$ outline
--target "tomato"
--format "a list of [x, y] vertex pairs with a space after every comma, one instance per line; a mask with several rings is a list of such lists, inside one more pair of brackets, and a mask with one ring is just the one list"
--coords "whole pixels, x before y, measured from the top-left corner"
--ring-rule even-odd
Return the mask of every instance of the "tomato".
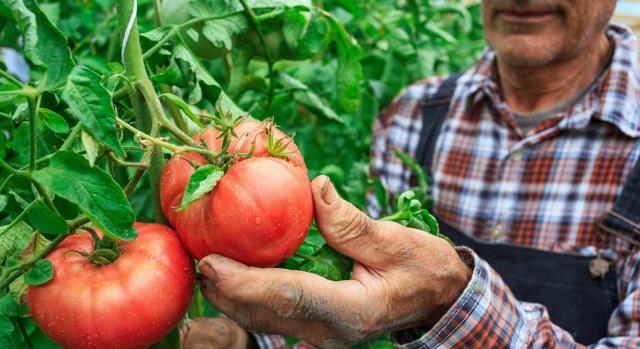
[[47, 256], [54, 266], [54, 275], [52, 280], [42, 286], [29, 286], [27, 298], [32, 317], [47, 335], [66, 348], [145, 348], [161, 339], [178, 323], [189, 307], [194, 290], [195, 278], [194, 264], [182, 247], [175, 233], [164, 225], [136, 223], [135, 227], [139, 234], [135, 240], [118, 242], [122, 253], [113, 263], [97, 267], [85, 257], [68, 251], [93, 252], [93, 239], [89, 233], [76, 234], [67, 238]]
[[[303, 158], [294, 142], [277, 129], [273, 129], [274, 138], [287, 142], [288, 160], [270, 157], [266, 144], [263, 122], [247, 120], [240, 123], [235, 129], [236, 134], [229, 147], [230, 151], [247, 152], [253, 147], [253, 156], [249, 159], [241, 160], [232, 165], [213, 190], [181, 212], [175, 210], [180, 204], [185, 189], [194, 170], [191, 163], [206, 164], [206, 160], [198, 154], [178, 154], [169, 161], [162, 176], [160, 186], [161, 203], [163, 211], [176, 230], [185, 247], [194, 258], [199, 259], [213, 253], [222, 255], [253, 266], [268, 267], [277, 265], [293, 254], [305, 238], [313, 216], [313, 207], [309, 180]], [[210, 149], [219, 151], [222, 142], [216, 129], [208, 129], [193, 138], [198, 141], [202, 137]]]
[[[195, 55], [203, 59], [210, 60], [216, 59], [224, 56], [230, 51], [225, 48], [216, 46], [203, 35], [203, 22], [192, 25], [198, 34], [198, 40], [194, 41], [187, 33], [189, 28], [184, 28], [180, 33], [187, 45]], [[161, 13], [161, 17], [164, 24], [181, 24], [191, 19], [188, 10], [189, 0], [166, 0], [162, 2]]]

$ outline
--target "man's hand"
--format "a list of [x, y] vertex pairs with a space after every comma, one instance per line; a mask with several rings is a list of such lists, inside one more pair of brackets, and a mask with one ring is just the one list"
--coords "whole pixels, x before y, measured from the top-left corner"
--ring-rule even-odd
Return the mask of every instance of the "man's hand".
[[422, 326], [432, 326], [446, 313], [468, 284], [471, 272], [448, 243], [425, 232], [405, 227], [396, 223], [373, 220], [339, 197], [328, 178], [322, 175], [312, 182], [316, 223], [327, 243], [344, 255], [352, 257], [355, 261], [351, 280], [335, 282], [309, 273], [279, 269], [265, 269], [249, 267], [221, 256], [211, 254], [200, 261], [200, 268], [204, 276], [202, 289], [207, 300], [246, 329], [252, 331], [295, 336], [323, 348], [340, 348], [348, 346], [385, 331]]
[[245, 349], [253, 347], [248, 334], [235, 323], [231, 320], [223, 317], [217, 317], [213, 318], [198, 318], [186, 321], [180, 330], [180, 340], [182, 349]]

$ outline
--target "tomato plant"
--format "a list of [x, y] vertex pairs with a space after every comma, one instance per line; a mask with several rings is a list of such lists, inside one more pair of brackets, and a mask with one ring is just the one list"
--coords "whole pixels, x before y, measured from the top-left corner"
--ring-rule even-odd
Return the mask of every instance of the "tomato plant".
[[195, 278], [194, 264], [184, 251], [174, 232], [161, 224], [134, 224], [139, 236], [134, 240], [109, 245], [99, 231], [76, 234], [67, 238], [47, 255], [47, 260], [51, 262], [55, 272], [51, 281], [43, 285], [31, 285], [26, 293], [31, 314], [38, 325], [58, 343], [68, 348], [144, 348], [156, 342], [169, 332], [182, 317], [189, 307], [194, 288]]
[[[348, 278], [352, 262], [327, 246], [311, 220], [308, 180], [320, 174], [329, 175], [343, 197], [366, 210], [368, 193], [373, 193], [387, 218], [437, 234], [437, 227], [428, 212], [427, 179], [409, 158], [398, 156], [414, 167], [420, 180], [415, 192], [391, 201], [380, 182], [367, 176], [374, 116], [410, 82], [430, 76], [460, 71], [474, 62], [483, 48], [479, 5], [461, 1], [371, 0], [356, 1], [316, 0], [111, 0], [89, 1], [61, 0], [0, 0], [0, 348], [58, 348], [65, 341], [30, 313], [26, 288], [41, 289], [61, 284], [58, 277], [67, 264], [46, 259], [74, 241], [90, 245], [86, 231], [102, 231], [104, 239], [126, 247], [144, 243], [145, 237], [134, 221], [174, 225], [187, 252], [198, 258], [209, 252], [219, 252], [253, 265], [272, 265], [309, 271], [334, 280]], [[197, 291], [186, 315], [183, 308], [157, 307], [176, 318], [216, 314]], [[158, 348], [177, 348], [175, 329], [154, 346]], [[78, 280], [123, 261], [126, 255], [99, 269], [89, 264]], [[41, 297], [42, 310], [57, 310], [55, 297]], [[137, 321], [135, 312], [120, 315], [120, 325]], [[135, 300], [152, 292], [141, 287], [130, 291]], [[362, 344], [366, 347], [388, 347], [388, 340]], [[68, 261], [86, 261], [85, 257], [72, 252]], [[132, 268], [129, 275], [141, 278], [142, 269]], [[79, 329], [91, 326], [88, 319], [75, 324]], [[247, 195], [255, 195], [255, 202], [241, 201]], [[97, 327], [107, 331], [108, 321]]]

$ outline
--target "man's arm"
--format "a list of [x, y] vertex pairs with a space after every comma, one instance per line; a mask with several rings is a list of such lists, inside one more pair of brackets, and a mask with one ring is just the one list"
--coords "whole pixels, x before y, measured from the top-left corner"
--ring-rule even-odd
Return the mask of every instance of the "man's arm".
[[[571, 335], [552, 322], [544, 306], [532, 303], [518, 302], [496, 272], [483, 260], [474, 255], [474, 269], [472, 278], [467, 288], [459, 299], [434, 327], [418, 339], [407, 332], [394, 334], [395, 339], [402, 342], [411, 341], [401, 348], [434, 348], [438, 347], [459, 348], [582, 348], [586, 346], [575, 342]], [[625, 298], [613, 313], [609, 322], [609, 337], [603, 339], [588, 348], [640, 348], [640, 252], [636, 252], [623, 262], [621, 277], [622, 293]]]

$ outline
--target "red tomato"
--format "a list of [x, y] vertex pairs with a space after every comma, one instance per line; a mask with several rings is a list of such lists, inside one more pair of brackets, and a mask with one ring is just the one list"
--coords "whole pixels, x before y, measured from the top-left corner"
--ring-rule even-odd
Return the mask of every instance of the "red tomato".
[[[249, 265], [265, 267], [275, 266], [291, 256], [304, 240], [312, 220], [313, 208], [310, 185], [303, 158], [293, 141], [277, 129], [273, 129], [274, 136], [287, 142], [288, 161], [269, 157], [264, 134], [265, 125], [259, 121], [247, 120], [239, 124], [235, 130], [238, 137], [233, 139], [229, 151], [248, 152], [254, 143], [253, 157], [233, 164], [214, 189], [182, 212], [174, 211], [180, 204], [185, 189], [194, 170], [192, 165], [183, 158], [205, 165], [206, 160], [198, 154], [179, 154], [170, 160], [163, 174], [160, 186], [162, 210], [176, 230], [185, 247], [195, 259], [200, 259], [212, 253], [223, 255]], [[207, 129], [200, 134], [209, 148], [216, 151], [220, 150], [222, 140], [218, 138], [219, 130]]]
[[71, 250], [90, 253], [93, 249], [93, 240], [89, 233], [76, 234], [67, 238], [46, 257], [54, 264], [54, 278], [43, 286], [29, 286], [27, 297], [30, 310], [34, 320], [52, 339], [66, 348], [145, 348], [161, 339], [178, 323], [189, 307], [194, 290], [195, 276], [194, 264], [182, 247], [175, 233], [164, 225], [136, 223], [135, 227], [140, 235], [135, 240], [119, 242], [122, 253], [113, 263], [99, 267], [89, 262], [87, 258], [75, 253], [66, 253]]

